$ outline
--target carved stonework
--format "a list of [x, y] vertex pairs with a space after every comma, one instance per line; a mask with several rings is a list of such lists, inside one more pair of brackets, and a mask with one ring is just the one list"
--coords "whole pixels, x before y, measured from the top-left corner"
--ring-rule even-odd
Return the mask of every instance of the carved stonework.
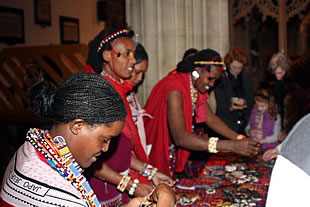
[[301, 12], [306, 9], [307, 6], [310, 2], [310, 0], [291, 0], [289, 5], [287, 5], [287, 12], [286, 12], [288, 19], [296, 15], [297, 14], [301, 20], [302, 18], [303, 20], [303, 14], [302, 16]]
[[307, 5], [310, 3], [310, 0], [286, 0], [286, 9], [284, 8], [279, 8], [280, 2], [278, 1], [285, 1], [283, 0], [233, 0], [232, 7], [232, 16], [233, 20], [232, 23], [234, 24], [236, 23], [243, 17], [247, 18], [252, 11], [255, 6], [257, 7], [262, 14], [262, 17], [263, 21], [268, 17], [266, 16], [270, 16], [274, 18], [279, 22], [280, 20], [279, 21], [280, 12], [284, 12], [285, 14], [285, 21], [288, 21], [288, 19], [298, 14], [300, 18], [304, 18], [303, 17], [301, 12], [306, 9]]

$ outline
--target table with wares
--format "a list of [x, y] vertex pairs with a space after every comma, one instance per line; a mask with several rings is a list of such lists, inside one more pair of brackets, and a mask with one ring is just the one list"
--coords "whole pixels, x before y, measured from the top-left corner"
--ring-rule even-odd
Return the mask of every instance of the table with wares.
[[260, 207], [266, 206], [265, 205], [272, 169], [275, 161], [265, 161], [261, 159], [262, 153], [251, 157], [238, 156], [231, 153], [220, 153], [211, 155], [205, 164], [198, 178], [183, 178], [179, 180], [175, 186], [175, 191], [180, 198], [176, 206], [208, 206], [239, 207], [253, 206]]

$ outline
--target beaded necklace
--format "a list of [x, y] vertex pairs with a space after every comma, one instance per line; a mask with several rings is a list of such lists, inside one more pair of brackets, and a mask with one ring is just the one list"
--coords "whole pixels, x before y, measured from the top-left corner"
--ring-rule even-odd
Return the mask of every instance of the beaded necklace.
[[[190, 75], [190, 90], [192, 105], [192, 114], [193, 118], [195, 116], [196, 102], [197, 101], [198, 93], [197, 89], [194, 88], [192, 81], [191, 74]], [[192, 129], [194, 129], [194, 123], [193, 121]]]
[[192, 81], [191, 74], [189, 75], [190, 77], [190, 92], [191, 96], [192, 104], [196, 104], [197, 99], [198, 95], [197, 89], [194, 88]]
[[108, 73], [102, 68], [102, 70], [101, 75], [104, 76], [108, 77], [112, 80], [119, 83], [123, 84], [123, 81], [120, 77], [120, 80], [118, 81]]
[[89, 185], [86, 179], [81, 173], [82, 169], [73, 157], [70, 151], [67, 146], [65, 141], [63, 137], [59, 136], [52, 138], [48, 130], [37, 129], [32, 127], [28, 132], [26, 137], [29, 142], [46, 158], [48, 163], [63, 177], [71, 183], [81, 194], [83, 199], [87, 204], [89, 206], [93, 207], [100, 206], [99, 202], [94, 192]]

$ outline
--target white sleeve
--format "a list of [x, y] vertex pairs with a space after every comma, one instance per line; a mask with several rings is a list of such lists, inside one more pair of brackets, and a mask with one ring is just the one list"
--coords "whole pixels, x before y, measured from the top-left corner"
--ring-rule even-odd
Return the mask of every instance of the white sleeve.
[[278, 139], [278, 134], [280, 133], [281, 129], [281, 119], [280, 115], [277, 115], [277, 120], [275, 122], [274, 127], [273, 134], [270, 136], [265, 137], [265, 139], [268, 141], [265, 143], [273, 143], [277, 141]]
[[282, 142], [278, 145], [276, 146], [278, 147], [276, 147], [278, 151], [278, 155], [279, 153], [280, 152], [282, 148], [283, 142]]

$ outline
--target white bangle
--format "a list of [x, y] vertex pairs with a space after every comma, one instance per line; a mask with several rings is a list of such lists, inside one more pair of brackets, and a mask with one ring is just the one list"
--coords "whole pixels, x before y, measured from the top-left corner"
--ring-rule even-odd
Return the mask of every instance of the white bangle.
[[216, 153], [219, 151], [216, 149], [217, 143], [219, 138], [215, 137], [211, 137], [210, 139], [209, 137], [208, 147], [208, 151], [211, 153]]
[[133, 183], [130, 188], [128, 194], [132, 196], [133, 196], [137, 187], [139, 183], [139, 180], [138, 179], [134, 179], [133, 182]]

